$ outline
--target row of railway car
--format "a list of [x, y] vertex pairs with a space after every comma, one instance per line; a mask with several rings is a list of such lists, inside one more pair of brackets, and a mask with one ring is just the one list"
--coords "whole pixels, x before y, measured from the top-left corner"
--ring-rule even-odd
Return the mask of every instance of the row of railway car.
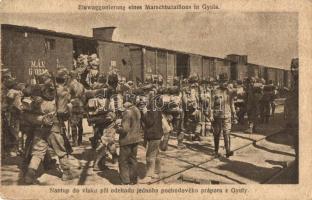
[[1, 24], [1, 57], [3, 65], [10, 68], [19, 81], [27, 81], [32, 73], [45, 69], [52, 71], [56, 71], [57, 67], [65, 67], [72, 70], [74, 60], [81, 54], [85, 54], [90, 55], [94, 53], [98, 55], [100, 62], [100, 72], [106, 72], [113, 68], [117, 68], [122, 76], [126, 77], [129, 80], [144, 80], [146, 76], [154, 74], [160, 74], [164, 77], [165, 84], [169, 85], [173, 83], [173, 78], [176, 76], [187, 78], [190, 74], [197, 74], [202, 78], [216, 77], [221, 73], [227, 73], [232, 80], [241, 80], [247, 77], [252, 76], [263, 78], [267, 81], [272, 80], [274, 84], [280, 87], [289, 87], [291, 83], [290, 71], [276, 68], [248, 63], [247, 56], [234, 54], [228, 55], [224, 58], [220, 58], [161, 48], [137, 44], [117, 42], [112, 40], [113, 34], [115, 27], [93, 28], [93, 37], [89, 37], [58, 32], [30, 27], [7, 24]]

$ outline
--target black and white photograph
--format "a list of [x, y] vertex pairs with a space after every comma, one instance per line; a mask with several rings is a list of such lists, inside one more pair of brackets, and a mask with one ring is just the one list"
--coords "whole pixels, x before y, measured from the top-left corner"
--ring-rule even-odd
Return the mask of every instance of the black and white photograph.
[[[37, 11], [17, 12], [4, 0], [0, 6], [7, 6], [8, 11], [1, 9], [0, 17], [1, 29], [1, 186], [57, 186], [46, 192], [64, 192], [61, 186], [118, 186], [122, 188], [147, 187], [162, 187], [169, 190], [168, 186], [198, 186], [231, 185], [236, 187], [229, 193], [248, 193], [238, 185], [300, 185], [299, 175], [304, 172], [299, 168], [302, 152], [299, 135], [299, 67], [301, 63], [299, 57], [299, 13], [291, 11], [240, 11], [222, 10], [222, 4], [204, 2], [197, 5], [185, 2], [169, 5], [162, 2], [151, 5], [147, 1], [142, 4], [124, 5], [120, 2], [85, 3], [81, 1], [71, 6], [72, 12], [43, 12]], [[198, 193], [218, 193], [219, 188], [207, 188], [207, 192], [202, 189]], [[44, 6], [49, 7], [48, 2], [44, 1]], [[23, 5], [17, 5], [17, 11]]]

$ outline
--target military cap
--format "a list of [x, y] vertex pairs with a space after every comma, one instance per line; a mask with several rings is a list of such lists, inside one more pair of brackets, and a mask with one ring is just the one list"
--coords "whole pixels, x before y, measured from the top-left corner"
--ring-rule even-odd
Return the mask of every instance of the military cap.
[[133, 86], [134, 85], [133, 81], [128, 81], [126, 84], [129, 86]]
[[73, 78], [77, 78], [79, 74], [77, 70], [71, 70], [69, 74], [69, 76]]
[[39, 83], [43, 83], [49, 79], [51, 79], [51, 75], [47, 69], [44, 70], [40, 73], [36, 75], [39, 82]]
[[199, 81], [199, 77], [197, 75], [193, 75], [189, 77], [189, 83], [197, 83]]
[[145, 80], [146, 81], [144, 82], [151, 83], [153, 79], [152, 80], [152, 75], [148, 75], [150, 74], [146, 75]]
[[183, 79], [182, 83], [185, 84], [186, 84], [190, 81], [189, 80], [185, 78], [186, 79]]
[[47, 82], [44, 84], [43, 85], [41, 92], [43, 98], [44, 98], [48, 100], [53, 100], [55, 96], [55, 88], [52, 82], [50, 81], [48, 82]]
[[69, 73], [68, 69], [66, 68], [61, 68], [57, 70], [56, 74], [56, 78], [61, 78], [66, 79], [68, 77]]
[[174, 85], [178, 85], [180, 80], [179, 77], [178, 78], [177, 76], [173, 78], [173, 83]]
[[5, 80], [4, 81], [4, 86], [8, 88], [9, 89], [10, 89], [14, 88], [17, 84], [17, 82], [15, 78], [9, 78]]

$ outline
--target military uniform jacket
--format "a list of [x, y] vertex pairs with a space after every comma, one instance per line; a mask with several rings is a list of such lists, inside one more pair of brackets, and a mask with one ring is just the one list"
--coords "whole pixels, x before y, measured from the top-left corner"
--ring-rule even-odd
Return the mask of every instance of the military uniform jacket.
[[213, 117], [216, 118], [230, 118], [235, 110], [234, 105], [234, 96], [233, 91], [232, 91], [227, 88], [218, 88], [212, 91], [212, 103]]

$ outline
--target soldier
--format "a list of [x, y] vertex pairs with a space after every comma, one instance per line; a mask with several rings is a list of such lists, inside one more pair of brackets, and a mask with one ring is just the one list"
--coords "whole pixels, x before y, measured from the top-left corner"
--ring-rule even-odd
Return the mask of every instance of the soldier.
[[176, 77], [175, 77], [173, 81], [173, 87], [168, 87], [167, 92], [163, 93], [162, 97], [163, 95], [167, 93], [168, 97], [167, 98], [167, 102], [168, 106], [167, 107], [165, 102], [162, 103], [165, 103], [164, 108], [164, 113], [166, 117], [172, 126], [173, 131], [176, 132], [177, 136], [177, 149], [181, 150], [185, 148], [186, 147], [183, 143], [184, 137], [184, 132], [183, 128], [184, 120], [183, 122], [184, 116], [184, 111], [183, 109], [187, 106], [184, 106], [184, 105], [186, 101], [184, 100], [183, 102], [183, 95], [185, 92], [180, 78]]
[[99, 59], [98, 59], [96, 54], [92, 54], [92, 55], [88, 57], [89, 71], [89, 72], [86, 78], [87, 78], [87, 83], [91, 86], [95, 83], [98, 78], [99, 74]]
[[12, 148], [12, 142], [14, 145], [14, 138], [9, 125], [10, 114], [9, 109], [10, 105], [8, 101], [7, 95], [8, 91], [16, 85], [16, 81], [15, 80], [12, 76], [10, 70], [6, 68], [2, 68], [1, 71], [1, 85], [2, 83], [1, 90], [1, 116], [2, 120], [1, 121], [2, 125], [1, 131], [2, 129], [1, 136], [2, 134], [1, 141], [2, 142], [1, 149], [1, 153], [2, 159], [5, 158], [6, 154], [10, 154], [9, 153]]
[[272, 103], [274, 100], [274, 92], [275, 88], [273, 84], [272, 83], [271, 85], [272, 81], [269, 81], [270, 84], [266, 85], [264, 85], [263, 90], [263, 95], [260, 101], [260, 109], [261, 123], [269, 123], [270, 112]]
[[82, 119], [83, 121], [84, 107], [85, 97], [84, 95], [85, 89], [83, 85], [77, 80], [79, 75], [77, 71], [71, 71], [70, 74], [70, 79], [68, 85], [69, 90], [71, 97], [70, 104], [71, 106], [69, 112], [70, 110], [70, 115], [69, 119], [73, 142], [75, 146], [77, 145], [81, 145], [82, 141], [83, 129]]
[[[200, 132], [200, 112], [198, 111], [199, 105], [200, 95], [198, 82], [199, 80], [197, 75], [193, 75], [189, 77], [188, 83], [189, 83], [188, 87], [184, 88], [183, 94], [182, 96], [184, 108], [183, 110], [184, 112], [184, 116], [183, 123], [184, 121], [183, 127], [185, 131], [186, 129], [187, 131], [188, 127], [191, 134], [191, 139], [200, 140], [199, 136]], [[196, 133], [193, 137], [192, 133]]]
[[258, 116], [260, 111], [259, 107], [260, 105], [260, 101], [262, 97], [263, 93], [262, 92], [262, 83], [257, 83], [255, 78], [253, 77], [247, 80], [247, 109], [249, 128], [245, 131], [248, 133], [255, 133], [256, 131], [257, 124], [258, 120]]
[[242, 85], [242, 81], [238, 80], [240, 81], [237, 81], [237, 85], [236, 89], [237, 93], [237, 97], [235, 101], [235, 108], [237, 115], [239, 125], [240, 124], [244, 124], [244, 118], [246, 111], [246, 107], [247, 95], [244, 86]]
[[65, 125], [65, 121], [68, 121], [69, 117], [69, 108], [71, 97], [69, 91], [67, 87], [68, 77], [69, 79], [69, 73], [67, 69], [65, 68], [62, 68], [58, 69], [55, 77], [57, 96], [56, 95], [57, 107], [57, 116], [60, 122], [60, 126], [61, 125], [64, 132], [65, 133], [69, 136], [69, 132], [66, 129]]
[[226, 157], [229, 157], [233, 155], [233, 151], [230, 150], [230, 141], [231, 125], [232, 117], [236, 115], [234, 105], [233, 92], [228, 89], [227, 87], [227, 83], [228, 79], [227, 74], [220, 74], [219, 77], [219, 81], [220, 87], [213, 91], [212, 96], [213, 121], [213, 129], [215, 149], [215, 156], [219, 158], [219, 152], [218, 154], [219, 146], [220, 135], [222, 131], [226, 152]]
[[124, 106], [125, 110], [122, 114], [121, 126], [116, 131], [119, 135], [120, 154], [119, 157], [119, 171], [121, 180], [123, 185], [133, 184], [137, 184], [137, 165], [138, 167], [137, 158], [137, 152], [139, 143], [143, 141], [143, 137], [142, 137], [140, 129], [141, 125], [141, 115], [139, 109], [130, 102], [125, 102]]
[[100, 138], [101, 138], [105, 124], [103, 124], [103, 120], [105, 120], [105, 117], [108, 112], [112, 112], [112, 110], [109, 110], [110, 98], [113, 93], [113, 91], [107, 84], [107, 79], [105, 74], [100, 74], [98, 78], [98, 81], [93, 85], [92, 90], [87, 90], [85, 91], [87, 107], [86, 106], [87, 112], [87, 118], [89, 125], [93, 125], [94, 136], [90, 138], [89, 139], [93, 148], [96, 149]]
[[100, 140], [99, 145], [96, 149], [96, 158], [94, 162], [93, 169], [93, 171], [99, 171], [104, 169], [105, 167], [105, 162], [109, 156], [108, 152], [111, 154], [112, 158], [111, 160], [114, 165], [118, 161], [118, 157], [116, 149], [115, 141], [114, 141], [116, 133], [115, 125], [116, 116], [114, 112], [109, 112], [106, 116], [104, 121], [102, 122], [105, 123], [105, 128], [102, 129], [102, 134]]
[[10, 152], [18, 155], [22, 154], [22, 150], [23, 142], [20, 133], [20, 128], [21, 114], [23, 110], [22, 101], [23, 95], [22, 91], [24, 86], [23, 84], [18, 84], [14, 81], [15, 82], [9, 90], [7, 94], [7, 95], [9, 106], [10, 117], [9, 122], [10, 128], [10, 132], [14, 138], [11, 144], [12, 144], [12, 151]]
[[201, 120], [202, 124], [202, 135], [205, 136], [207, 135], [207, 131], [209, 133], [211, 129], [211, 117], [212, 119], [211, 110], [211, 93], [212, 91], [210, 87], [212, 86], [209, 83], [208, 79], [203, 79], [202, 82], [200, 89], [200, 106], [202, 118]]
[[299, 153], [298, 148], [299, 150], [299, 111], [298, 113], [299, 105], [298, 99], [299, 91], [299, 79], [298, 81], [299, 75], [299, 62], [298, 57], [297, 59], [293, 59], [291, 63], [291, 72], [293, 81], [292, 82], [292, 86], [288, 96], [285, 103], [285, 107], [286, 127], [286, 132], [293, 136], [294, 140], [293, 144], [294, 146], [295, 151], [296, 159], [295, 158], [296, 168], [297, 168], [295, 174], [297, 180], [298, 178], [298, 171]]
[[76, 178], [78, 174], [75, 174], [73, 171], [69, 161], [70, 150], [66, 144], [65, 139], [62, 134], [62, 126], [60, 121], [57, 116], [57, 108], [55, 104], [55, 91], [56, 89], [51, 80], [41, 86], [41, 92], [40, 96], [35, 99], [32, 103], [32, 107], [31, 112], [25, 113], [24, 118], [28, 120], [33, 126], [33, 132], [34, 136], [32, 144], [31, 157], [32, 155], [25, 177], [25, 184], [35, 184], [36, 182], [37, 170], [40, 164], [43, 160], [45, 156], [49, 146], [54, 150], [59, 159], [61, 168], [63, 170], [62, 181], [70, 180]]

